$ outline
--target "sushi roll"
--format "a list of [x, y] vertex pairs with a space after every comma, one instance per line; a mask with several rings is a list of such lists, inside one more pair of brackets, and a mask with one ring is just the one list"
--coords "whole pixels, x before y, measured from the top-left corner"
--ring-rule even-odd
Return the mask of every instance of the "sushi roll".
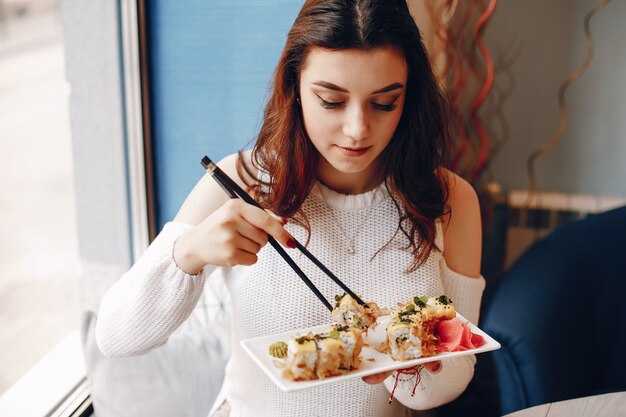
[[331, 313], [333, 320], [341, 326], [353, 327], [365, 330], [375, 326], [377, 317], [384, 314], [375, 302], [369, 302], [364, 305], [360, 305], [357, 301], [348, 294], [342, 296], [335, 296], [336, 303], [335, 307]]
[[316, 379], [316, 367], [318, 356], [316, 340], [313, 334], [291, 339], [288, 344], [288, 351], [285, 366], [284, 376], [288, 379], [296, 381], [303, 381]]
[[[295, 381], [304, 381], [325, 378], [340, 375], [348, 371], [359, 368], [361, 364], [360, 355], [363, 346], [362, 331], [356, 328], [342, 327], [338, 325], [332, 325], [328, 332], [319, 334], [310, 333], [306, 335], [292, 339], [287, 345], [287, 351], [283, 374], [285, 378]], [[270, 346], [270, 353], [273, 351]]]
[[443, 294], [442, 296], [438, 297], [432, 297], [428, 298], [427, 305], [431, 307], [435, 310], [436, 318], [439, 320], [443, 320], [452, 319], [456, 317], [456, 311], [451, 299]]
[[340, 367], [343, 362], [345, 362], [345, 353], [343, 345], [339, 338], [330, 337], [328, 334], [316, 336], [316, 339], [318, 354], [316, 370], [316, 374], [319, 379], [323, 379], [328, 377], [340, 375], [343, 373]]
[[389, 325], [387, 329], [388, 340], [390, 349], [390, 355], [395, 359], [401, 361], [415, 359], [422, 357], [422, 344], [420, 339], [415, 334], [415, 326], [411, 323], [401, 322], [397, 322]]
[[437, 311], [429, 302], [430, 299], [427, 297], [414, 297], [413, 300], [400, 306], [401, 309], [403, 309], [403, 315], [406, 311], [411, 310], [409, 315], [413, 318], [413, 321], [420, 320], [424, 322], [429, 322], [437, 317]]
[[343, 348], [344, 354], [343, 360], [340, 365], [341, 369], [346, 370], [358, 369], [361, 366], [360, 355], [363, 345], [363, 333], [360, 329], [354, 328], [350, 328], [346, 326], [342, 327], [338, 325], [334, 325], [329, 334], [333, 335], [337, 335], [338, 340], [341, 342]]
[[387, 340], [390, 354], [393, 359], [402, 361], [435, 355], [438, 341], [436, 331], [437, 323], [456, 317], [456, 312], [454, 306], [449, 298], [445, 296], [439, 297], [415, 297], [410, 301], [399, 305], [399, 309], [392, 314], [387, 329]]

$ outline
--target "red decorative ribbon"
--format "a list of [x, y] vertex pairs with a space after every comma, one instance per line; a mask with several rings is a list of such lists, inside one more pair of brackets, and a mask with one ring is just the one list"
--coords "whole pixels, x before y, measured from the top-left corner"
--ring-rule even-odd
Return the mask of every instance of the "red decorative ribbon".
[[419, 384], [421, 380], [421, 370], [423, 369], [423, 365], [415, 365], [417, 366], [402, 369], [398, 369], [394, 372], [396, 373], [394, 385], [389, 398], [389, 404], [391, 404], [393, 400], [395, 391], [397, 387], [400, 374], [410, 374], [415, 375], [415, 382], [412, 391], [411, 396], [415, 396], [416, 389]]

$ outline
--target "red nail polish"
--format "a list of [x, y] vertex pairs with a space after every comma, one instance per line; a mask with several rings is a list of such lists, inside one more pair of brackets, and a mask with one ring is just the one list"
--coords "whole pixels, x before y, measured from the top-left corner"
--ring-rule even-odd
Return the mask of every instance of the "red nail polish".
[[281, 217], [281, 224], [284, 226], [286, 223], [287, 225], [288, 219], [284, 217]]
[[292, 249], [295, 249], [296, 247], [296, 243], [294, 239], [290, 238], [289, 238], [287, 242], [287, 246]]

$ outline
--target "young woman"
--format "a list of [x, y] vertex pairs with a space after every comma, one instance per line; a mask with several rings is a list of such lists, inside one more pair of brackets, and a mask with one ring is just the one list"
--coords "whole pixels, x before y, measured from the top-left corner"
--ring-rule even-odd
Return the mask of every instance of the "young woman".
[[[267, 243], [270, 234], [287, 248], [294, 248], [292, 237], [308, 244], [308, 248], [361, 297], [389, 308], [416, 295], [449, 295], [459, 312], [476, 323], [485, 280], [480, 277], [481, 230], [477, 197], [471, 186], [444, 168], [449, 140], [445, 106], [416, 26], [405, 0], [306, 0], [290, 32], [276, 71], [262, 127], [253, 150], [226, 158], [218, 165], [249, 191], [267, 210], [261, 210], [238, 200], [230, 200], [208, 174], [195, 187], [172, 222], [167, 224], [139, 261], [108, 292], [102, 302], [96, 334], [101, 351], [111, 356], [137, 354], [160, 346], [189, 315], [200, 296], [204, 282], [222, 276], [232, 296], [233, 350], [226, 374], [219, 415], [246, 416], [401, 416], [406, 408], [429, 409], [457, 398], [472, 378], [475, 359], [472, 355], [429, 364], [421, 372], [421, 385], [412, 397], [413, 381], [400, 382], [391, 405], [387, 401], [395, 378], [386, 373], [286, 394], [280, 391], [239, 347], [240, 339], [329, 323], [329, 312]], [[328, 298], [341, 290], [295, 251], [287, 250]]]

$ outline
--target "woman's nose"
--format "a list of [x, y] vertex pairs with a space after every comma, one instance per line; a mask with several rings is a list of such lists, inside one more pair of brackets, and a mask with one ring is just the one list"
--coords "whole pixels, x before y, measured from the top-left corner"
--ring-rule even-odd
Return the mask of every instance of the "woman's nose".
[[365, 110], [359, 106], [354, 106], [345, 113], [345, 118], [343, 126], [343, 131], [344, 135], [356, 141], [364, 139], [369, 135], [369, 123], [367, 114]]

